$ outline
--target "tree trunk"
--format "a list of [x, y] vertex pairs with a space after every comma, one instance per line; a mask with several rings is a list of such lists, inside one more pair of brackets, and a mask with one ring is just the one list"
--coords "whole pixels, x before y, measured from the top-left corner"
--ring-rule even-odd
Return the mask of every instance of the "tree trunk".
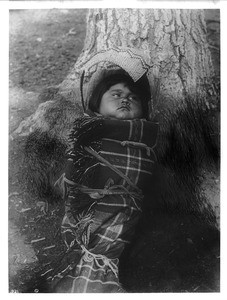
[[87, 19], [87, 33], [84, 48], [74, 68], [60, 86], [61, 91], [67, 94], [68, 90], [73, 90], [78, 87], [78, 82], [80, 75], [80, 70], [89, 58], [99, 51], [119, 47], [129, 47], [141, 49], [149, 58], [148, 62], [152, 67], [150, 73], [153, 82], [152, 91], [153, 100], [157, 104], [161, 99], [165, 106], [180, 100], [186, 95], [201, 94], [205, 96], [215, 93], [213, 84], [214, 72], [206, 35], [206, 27], [203, 10], [183, 10], [137, 9], [94, 9], [89, 11]]
[[[81, 70], [86, 62], [98, 51], [122, 46], [137, 48], [143, 50], [148, 59], [148, 63], [152, 66], [149, 74], [152, 84], [152, 97], [153, 102], [166, 108], [179, 106], [179, 102], [187, 95], [201, 94], [205, 96], [215, 94], [214, 83], [214, 72], [210, 53], [208, 46], [206, 35], [206, 25], [204, 21], [204, 10], [198, 10], [123, 9], [122, 9], [93, 9], [89, 11], [87, 18], [87, 31], [83, 50], [75, 65], [66, 78], [56, 89], [56, 93], [60, 94], [69, 102], [81, 104], [81, 97], [79, 87], [79, 81], [81, 74]], [[39, 108], [35, 114], [21, 123], [15, 134], [27, 135], [38, 128], [46, 132], [50, 129], [45, 118], [46, 114], [43, 114], [43, 110], [51, 110], [51, 104], [46, 99], [52, 100], [56, 94], [51, 88], [49, 95], [45, 93], [40, 97], [42, 102], [47, 102]], [[67, 140], [65, 136], [61, 135], [61, 140]], [[54, 134], [59, 135], [53, 128]], [[72, 122], [71, 117], [67, 122]], [[41, 124], [46, 124], [43, 128]]]

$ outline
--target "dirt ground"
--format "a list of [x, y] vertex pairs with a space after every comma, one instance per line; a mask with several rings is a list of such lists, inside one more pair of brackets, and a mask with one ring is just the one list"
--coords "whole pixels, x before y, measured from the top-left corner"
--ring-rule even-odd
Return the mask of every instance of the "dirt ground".
[[[32, 292], [45, 292], [45, 277], [62, 255], [65, 249], [60, 236], [60, 225], [63, 207], [61, 202], [49, 204], [44, 200], [28, 194], [20, 179], [23, 169], [23, 148], [25, 137], [13, 137], [12, 133], [19, 126], [20, 122], [33, 113], [39, 105], [38, 96], [45, 87], [51, 86], [61, 83], [75, 62], [82, 49], [85, 36], [86, 23], [86, 10], [11, 10], [10, 15], [10, 39], [9, 114], [10, 118], [9, 127], [9, 269], [9, 291], [21, 293]], [[192, 216], [177, 216], [173, 214], [160, 214], [153, 217], [152, 221], [147, 225], [147, 229], [135, 244], [127, 259], [123, 259], [120, 268], [121, 281], [129, 292], [218, 292], [220, 288], [220, 273], [219, 231], [200, 222]], [[219, 13], [207, 11], [208, 36], [217, 75], [219, 72]], [[214, 198], [215, 209], [219, 209], [219, 170], [211, 172], [205, 184], [207, 196]]]

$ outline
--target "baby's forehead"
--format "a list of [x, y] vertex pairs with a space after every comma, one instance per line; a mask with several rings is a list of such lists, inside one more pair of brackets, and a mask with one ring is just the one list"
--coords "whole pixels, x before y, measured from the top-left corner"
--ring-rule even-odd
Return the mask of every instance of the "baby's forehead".
[[132, 92], [132, 90], [130, 86], [125, 82], [121, 82], [114, 84], [108, 89], [112, 91], [113, 90], [117, 90], [122, 91], [127, 90], [131, 92]]

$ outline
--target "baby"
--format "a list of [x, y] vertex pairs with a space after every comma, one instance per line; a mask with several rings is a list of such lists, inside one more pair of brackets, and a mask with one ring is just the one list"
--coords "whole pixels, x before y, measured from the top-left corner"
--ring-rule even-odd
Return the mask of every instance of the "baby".
[[51, 277], [55, 292], [125, 292], [119, 282], [118, 269], [119, 258], [125, 247], [130, 241], [141, 213], [142, 202], [144, 194], [149, 192], [153, 166], [155, 158], [154, 148], [157, 135], [157, 124], [148, 121], [148, 102], [150, 98], [149, 86], [144, 78], [136, 83], [125, 72], [116, 72], [107, 76], [97, 84], [90, 98], [87, 112], [85, 116], [76, 120], [70, 138], [72, 147], [68, 153], [68, 159], [66, 168], [61, 180], [65, 202], [65, 214], [62, 224], [62, 234], [68, 250], [62, 263], [53, 277]]

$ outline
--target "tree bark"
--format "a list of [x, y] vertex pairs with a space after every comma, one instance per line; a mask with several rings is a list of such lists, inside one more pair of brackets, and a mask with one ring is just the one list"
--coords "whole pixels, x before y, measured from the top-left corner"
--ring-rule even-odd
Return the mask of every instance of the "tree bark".
[[215, 94], [214, 85], [214, 71], [206, 35], [206, 27], [203, 10], [171, 10], [149, 9], [94, 9], [89, 11], [87, 22], [88, 25], [84, 48], [75, 66], [67, 77], [60, 86], [62, 92], [68, 94], [68, 91], [76, 90], [78, 87], [78, 82], [80, 75], [80, 70], [89, 58], [99, 51], [119, 47], [129, 47], [141, 49], [149, 58], [149, 64], [152, 66], [149, 75], [152, 79], [153, 84], [152, 89], [152, 96], [155, 103], [162, 101], [167, 105], [180, 100], [186, 95], [201, 94], [205, 96]]
[[[81, 70], [86, 62], [98, 51], [119, 47], [130, 47], [137, 48], [144, 51], [145, 55], [149, 58], [149, 63], [151, 67], [149, 74], [152, 84], [151, 90], [153, 102], [163, 107], [172, 109], [180, 105], [186, 95], [202, 94], [204, 96], [215, 94], [214, 83], [214, 69], [212, 63], [211, 56], [208, 46], [206, 34], [206, 27], [203, 10], [181, 10], [141, 9], [93, 9], [89, 11], [87, 18], [87, 29], [84, 47], [75, 65], [69, 73], [65, 80], [56, 88], [56, 92], [65, 98], [67, 101], [81, 105], [81, 97], [79, 89], [79, 82], [81, 74]], [[46, 102], [48, 95], [45, 94], [43, 98], [46, 103], [40, 107], [34, 115], [21, 123], [19, 127], [14, 133], [19, 134], [27, 135], [39, 127], [43, 132], [49, 126], [41, 127], [44, 109], [51, 111], [51, 103]], [[53, 100], [52, 92], [48, 100]], [[61, 140], [64, 140], [64, 136], [61, 136]], [[68, 122], [72, 121], [70, 117]], [[97, 71], [93, 68], [93, 72]], [[88, 76], [92, 76], [91, 72]]]

